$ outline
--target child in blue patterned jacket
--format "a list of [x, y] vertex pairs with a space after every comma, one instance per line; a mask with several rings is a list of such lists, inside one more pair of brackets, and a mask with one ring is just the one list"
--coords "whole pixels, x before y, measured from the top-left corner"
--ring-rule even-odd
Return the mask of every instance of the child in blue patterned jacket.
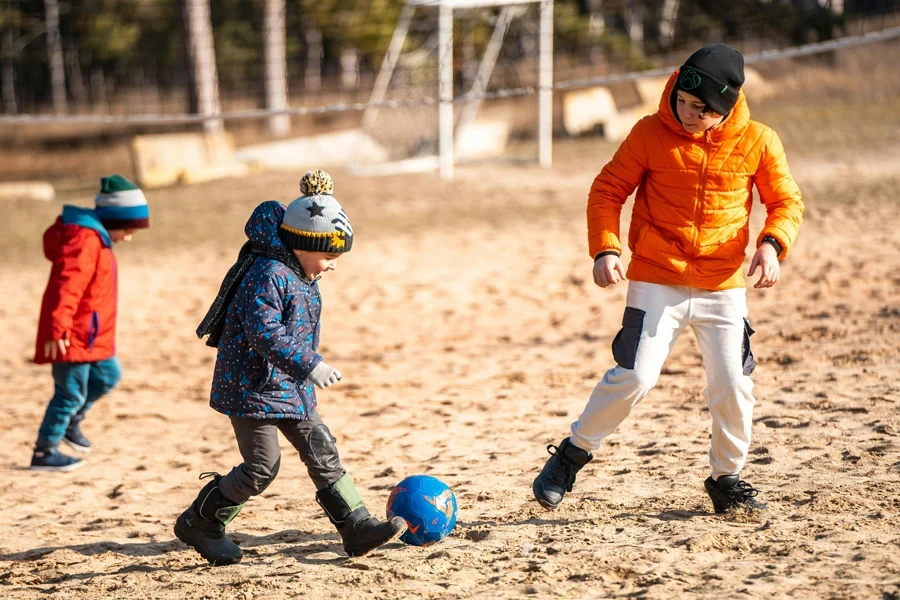
[[341, 536], [346, 553], [359, 556], [401, 535], [407, 526], [401, 517], [383, 522], [369, 514], [351, 478], [341, 464], [333, 436], [316, 411], [315, 387], [326, 388], [340, 380], [341, 372], [325, 363], [317, 352], [321, 301], [317, 280], [324, 273], [334, 269], [339, 256], [351, 249], [354, 234], [346, 214], [333, 196], [332, 178], [324, 171], [311, 171], [301, 179], [301, 195], [286, 208], [274, 200], [261, 203], [253, 212], [244, 230], [249, 240], [241, 250], [237, 263], [230, 269], [213, 304], [197, 331], [199, 337], [210, 335], [206, 344], [218, 348], [210, 405], [230, 418], [243, 462], [224, 476], [205, 472], [201, 477], [213, 476], [189, 508], [178, 517], [174, 528], [176, 536], [215, 566], [239, 562], [242, 550], [225, 535], [225, 526], [233, 520], [250, 497], [261, 494], [275, 478], [280, 466], [279, 429], [299, 453], [317, 490], [316, 499]]

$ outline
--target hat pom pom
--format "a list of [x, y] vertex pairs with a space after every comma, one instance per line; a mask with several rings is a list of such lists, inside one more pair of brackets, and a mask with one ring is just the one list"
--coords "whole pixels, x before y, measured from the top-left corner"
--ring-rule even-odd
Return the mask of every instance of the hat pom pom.
[[306, 173], [301, 179], [300, 184], [300, 188], [302, 195], [308, 196], [315, 195], [332, 195], [334, 187], [332, 178], [329, 174], [322, 170], [314, 170]]

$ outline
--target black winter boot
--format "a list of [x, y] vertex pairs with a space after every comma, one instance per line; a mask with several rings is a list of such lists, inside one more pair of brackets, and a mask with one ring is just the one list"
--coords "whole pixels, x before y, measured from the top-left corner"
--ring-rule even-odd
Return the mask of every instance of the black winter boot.
[[242, 550], [225, 535], [225, 528], [240, 512], [245, 503], [237, 504], [224, 496], [219, 489], [218, 484], [222, 476], [217, 473], [208, 472], [201, 474], [200, 480], [210, 476], [215, 478], [206, 484], [190, 507], [179, 516], [174, 527], [174, 532], [178, 539], [195, 549], [205, 559], [215, 566], [227, 565], [239, 562], [242, 557]]
[[565, 438], [558, 446], [548, 445], [547, 450], [551, 455], [541, 472], [533, 482], [533, 492], [536, 499], [543, 507], [552, 509], [558, 507], [567, 491], [572, 491], [577, 473], [593, 458], [592, 454], [570, 443], [570, 438]]
[[403, 534], [406, 530], [406, 523], [401, 517], [395, 517], [387, 522], [383, 522], [369, 514], [349, 474], [345, 474], [336, 482], [327, 488], [317, 491], [316, 499], [341, 536], [345, 552], [350, 556], [360, 556], [387, 543]]
[[719, 514], [742, 508], [761, 511], [767, 510], [767, 505], [754, 499], [759, 492], [747, 482], [742, 480], [739, 475], [721, 476], [715, 481], [710, 477], [705, 480], [704, 486], [713, 503], [715, 512]]

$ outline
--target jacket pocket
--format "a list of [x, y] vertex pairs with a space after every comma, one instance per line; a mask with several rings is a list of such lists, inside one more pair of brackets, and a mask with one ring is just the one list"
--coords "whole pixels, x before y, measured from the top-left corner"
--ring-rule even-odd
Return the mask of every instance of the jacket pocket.
[[88, 351], [91, 352], [93, 348], [95, 341], [100, 329], [100, 320], [99, 315], [97, 311], [92, 311], [88, 335]]
[[742, 342], [742, 355], [743, 375], [748, 376], [753, 372], [756, 367], [756, 363], [751, 348], [750, 338], [755, 332], [752, 328], [748, 319], [744, 317], [744, 330]]
[[263, 376], [259, 384], [254, 389], [254, 391], [260, 393], [272, 389], [273, 381], [277, 375], [277, 371], [272, 363], [266, 361]]
[[630, 248], [633, 254], [639, 254], [642, 247], [649, 231], [651, 226], [650, 222], [645, 222], [639, 227], [637, 234], [634, 239], [634, 245]]
[[633, 370], [635, 366], [636, 356], [642, 332], [644, 319], [646, 314], [644, 310], [626, 306], [623, 317], [622, 328], [613, 340], [612, 347], [613, 356], [617, 364], [623, 368]]

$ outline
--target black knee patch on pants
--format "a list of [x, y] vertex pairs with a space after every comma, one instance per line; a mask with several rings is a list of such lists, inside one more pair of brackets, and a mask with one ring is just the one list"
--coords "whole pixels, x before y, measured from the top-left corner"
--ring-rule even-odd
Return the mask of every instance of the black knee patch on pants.
[[318, 466], [329, 470], [336, 471], [341, 468], [339, 455], [335, 444], [336, 441], [325, 424], [320, 424], [311, 429], [308, 439], [310, 450], [310, 459]]
[[274, 480], [279, 472], [281, 457], [279, 456], [268, 475], [257, 472], [251, 472], [251, 476], [249, 484], [253, 496], [261, 494], [267, 489]]
[[623, 317], [622, 328], [618, 333], [612, 343], [612, 350], [615, 361], [620, 367], [631, 370], [635, 368], [636, 358], [643, 327], [646, 311], [632, 307], [626, 307]]
[[742, 341], [742, 357], [743, 375], [748, 376], [756, 369], [756, 362], [752, 352], [750, 338], [755, 332], [752, 328], [748, 319], [744, 317], [744, 331]]

